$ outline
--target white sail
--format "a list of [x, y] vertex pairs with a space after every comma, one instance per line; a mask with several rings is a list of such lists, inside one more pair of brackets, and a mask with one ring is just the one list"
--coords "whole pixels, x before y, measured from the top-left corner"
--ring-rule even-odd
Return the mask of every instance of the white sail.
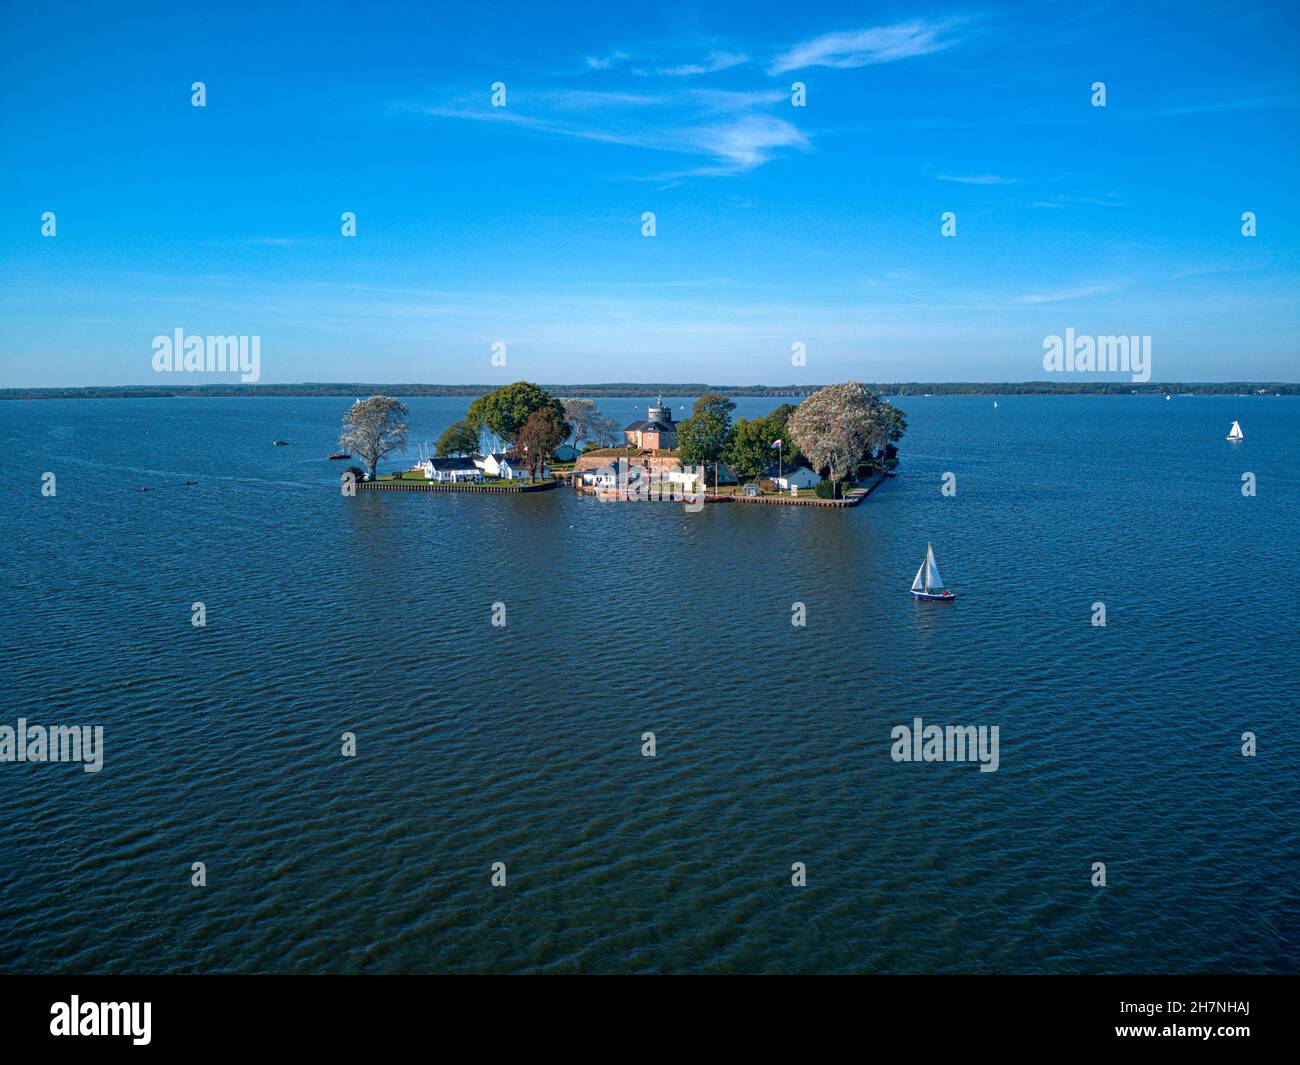
[[925, 570], [925, 560], [923, 562], [918, 570], [912, 586], [912, 591], [919, 591], [923, 589], [923, 578]]
[[928, 545], [926, 561], [924, 565], [925, 572], [925, 590], [930, 591], [944, 588], [943, 582], [937, 567], [932, 547]]
[[1238, 421], [1234, 420], [1228, 438], [1235, 440], [1245, 438]]

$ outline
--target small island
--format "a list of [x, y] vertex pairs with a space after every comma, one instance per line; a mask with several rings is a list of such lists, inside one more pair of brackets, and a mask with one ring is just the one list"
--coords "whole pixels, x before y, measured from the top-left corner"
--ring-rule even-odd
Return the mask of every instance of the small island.
[[[339, 445], [368, 464], [344, 473], [357, 487], [371, 489], [513, 493], [547, 490], [564, 480], [578, 491], [604, 499], [631, 501], [731, 502], [836, 507], [855, 506], [895, 471], [898, 443], [908, 426], [903, 412], [856, 381], [826, 386], [798, 403], [785, 403], [760, 419], [732, 418], [736, 402], [719, 392], [706, 392], [695, 401], [690, 417], [678, 423], [663, 399], [619, 432], [590, 399], [559, 399], [531, 382], [519, 381], [472, 400], [464, 418], [445, 428], [432, 456], [424, 456], [408, 469], [379, 475], [378, 462], [389, 454], [406, 451], [409, 410], [395, 398], [377, 395], [356, 403], [345, 415]], [[487, 435], [506, 443], [502, 450], [485, 454], [477, 450]]]

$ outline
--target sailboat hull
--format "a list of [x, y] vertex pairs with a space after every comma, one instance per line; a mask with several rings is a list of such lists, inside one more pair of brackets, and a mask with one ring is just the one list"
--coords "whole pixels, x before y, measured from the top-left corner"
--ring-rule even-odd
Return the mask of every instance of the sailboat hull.
[[913, 590], [911, 594], [914, 598], [921, 599], [943, 601], [950, 601], [956, 598], [955, 593], [947, 591], [936, 593]]

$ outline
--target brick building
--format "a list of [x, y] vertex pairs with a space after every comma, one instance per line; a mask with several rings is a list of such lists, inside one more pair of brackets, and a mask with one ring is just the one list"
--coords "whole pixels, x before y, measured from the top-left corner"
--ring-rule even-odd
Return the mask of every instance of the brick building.
[[677, 425], [673, 420], [671, 406], [664, 406], [661, 396], [658, 405], [649, 407], [647, 420], [633, 422], [624, 428], [625, 446], [643, 449], [676, 449], [678, 445], [677, 437], [678, 433]]

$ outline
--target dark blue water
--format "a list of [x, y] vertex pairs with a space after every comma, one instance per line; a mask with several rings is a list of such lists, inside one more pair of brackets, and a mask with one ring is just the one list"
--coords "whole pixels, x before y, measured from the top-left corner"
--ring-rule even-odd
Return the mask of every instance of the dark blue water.
[[[321, 399], [40, 401], [0, 405], [9, 488], [2, 526], [9, 561], [0, 611], [1, 724], [103, 724], [107, 754], [98, 775], [67, 764], [0, 764], [0, 969], [8, 971], [687, 971], [1110, 972], [1295, 971], [1300, 965], [1300, 692], [1297, 626], [1300, 400], [1281, 398], [1001, 398], [901, 399], [911, 421], [899, 476], [853, 510], [604, 503], [563, 490], [525, 496], [339, 493], [331, 451], [347, 400]], [[931, 724], [999, 725], [1001, 768], [892, 762], [890, 730], [918, 715]], [[929, 540], [958, 602], [915, 603], [906, 592]], [[411, 400], [413, 440], [434, 440], [467, 400]], [[621, 424], [644, 410], [644, 399], [600, 402]], [[358, 757], [339, 756], [343, 731], [356, 732]], [[208, 887], [189, 885], [194, 861], [207, 863]], [[779, 401], [746, 400], [737, 413], [758, 415]], [[1107, 863], [1108, 887], [1090, 886], [1093, 862]], [[491, 863], [507, 864], [507, 887], [489, 885]], [[658, 757], [640, 756], [644, 731], [657, 733]], [[790, 886], [794, 861], [807, 863], [808, 887]], [[1240, 446], [1223, 441], [1234, 417], [1247, 433]], [[1242, 732], [1258, 735], [1258, 756], [1241, 756]], [[807, 628], [790, 626], [793, 602], [806, 603]], [[492, 602], [507, 604], [506, 628], [490, 625]], [[1258, 495], [1242, 497], [1242, 472], [1257, 474]], [[44, 471], [57, 474], [57, 496], [39, 494]], [[207, 627], [190, 625], [192, 603], [205, 603]], [[956, 473], [957, 496], [940, 494], [943, 472]], [[1090, 624], [1096, 601], [1106, 603], [1107, 627]]]

